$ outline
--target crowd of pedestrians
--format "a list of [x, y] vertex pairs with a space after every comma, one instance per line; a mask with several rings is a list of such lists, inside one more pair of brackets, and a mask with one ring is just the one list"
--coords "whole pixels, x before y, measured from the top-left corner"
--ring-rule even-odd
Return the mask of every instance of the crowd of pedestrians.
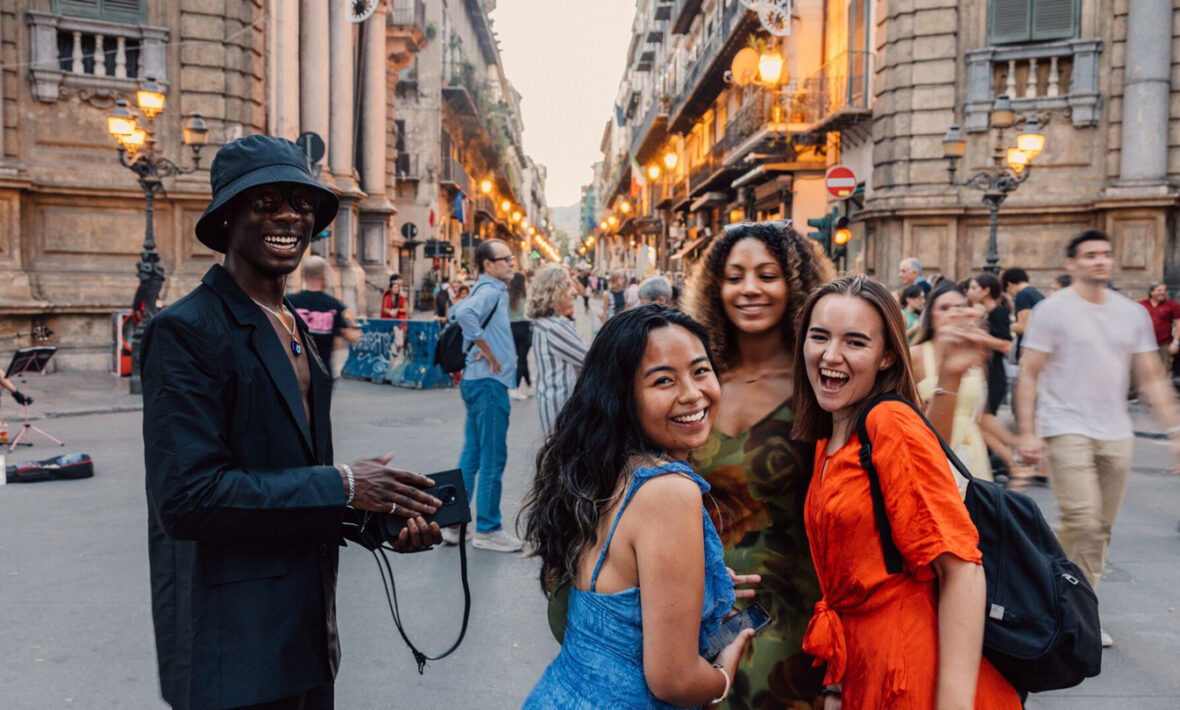
[[[558, 265], [520, 274], [509, 244], [489, 238], [473, 249], [474, 285], [441, 283], [438, 316], [459, 325], [467, 354], [458, 389], [467, 414], [459, 465], [475, 509], [473, 548], [537, 556], [561, 648], [525, 702], [526, 708], [685, 707], [854, 709], [1020, 708], [1021, 692], [982, 655], [986, 582], [977, 530], [938, 439], [943, 438], [979, 479], [1001, 472], [1014, 487], [1043, 471], [1057, 500], [1062, 547], [1096, 589], [1131, 465], [1130, 384], [1163, 423], [1180, 473], [1180, 415], [1168, 369], [1180, 343], [1180, 309], [1157, 284], [1139, 304], [1112, 289], [1111, 240], [1096, 230], [1074, 236], [1062, 256], [1071, 280], [1046, 299], [1020, 268], [964, 280], [925, 276], [917, 258], [901, 261], [897, 294], [867, 276], [838, 277], [816, 244], [781, 223], [745, 223], [729, 227], [710, 244], [681, 295], [663, 276], [577, 273]], [[281, 139], [251, 136], [221, 148], [210, 171], [214, 198], [196, 226], [199, 240], [227, 256], [194, 291], [152, 320], [143, 343], [144, 430], [154, 622], [164, 698], [176, 707], [331, 708], [340, 653], [335, 624], [337, 549], [376, 517], [401, 521], [389, 547], [406, 552], [467, 541], [427, 520], [443, 503], [426, 492], [433, 480], [389, 467], [389, 455], [333, 462], [330, 370], [314, 339], [357, 334], [346, 309], [326, 295], [323, 260], [302, 257], [311, 239], [336, 217], [337, 198], [313, 179], [297, 146]], [[543, 436], [517, 526], [503, 520], [501, 497], [513, 396], [526, 383], [535, 393]], [[572, 322], [579, 296], [586, 310], [595, 291], [602, 290], [601, 329], [588, 346]], [[719, 636], [732, 610], [756, 602], [767, 618], [759, 627]], [[406, 297], [395, 277], [383, 298], [382, 315], [405, 318]], [[883, 559], [878, 500], [902, 564], [892, 573]], [[1004, 409], [1009, 358], [1018, 361], [1012, 421]], [[286, 298], [286, 280], [302, 263], [305, 291]], [[876, 490], [865, 473], [865, 450], [876, 470]]]

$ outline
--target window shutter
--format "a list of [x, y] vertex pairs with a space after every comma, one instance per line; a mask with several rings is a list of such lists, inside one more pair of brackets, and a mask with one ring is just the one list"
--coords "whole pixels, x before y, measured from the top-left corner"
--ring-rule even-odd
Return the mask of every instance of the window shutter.
[[864, 105], [867, 86], [868, 58], [867, 50], [868, 44], [868, 0], [849, 0], [848, 7], [849, 39], [847, 101], [855, 105]]
[[118, 22], [126, 22], [137, 23], [142, 22], [145, 18], [144, 0], [54, 0], [52, 7], [53, 11], [60, 14], [103, 19]]
[[1032, 19], [1031, 40], [1040, 40], [1069, 39], [1075, 37], [1077, 33], [1077, 16], [1078, 4], [1077, 0], [1034, 0]]
[[1026, 42], [1031, 39], [1032, 10], [1033, 0], [990, 0], [989, 4], [988, 25], [988, 44], [1005, 44]]
[[97, 18], [100, 16], [100, 4], [99, 0], [54, 0], [52, 7], [53, 12], [64, 15]]

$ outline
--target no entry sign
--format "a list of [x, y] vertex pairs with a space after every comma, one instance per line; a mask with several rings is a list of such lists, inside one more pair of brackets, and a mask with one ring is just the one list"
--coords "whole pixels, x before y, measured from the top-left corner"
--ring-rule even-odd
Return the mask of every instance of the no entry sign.
[[826, 188], [831, 195], [838, 199], [844, 199], [850, 196], [856, 190], [857, 182], [855, 175], [852, 170], [847, 167], [839, 165], [831, 168], [827, 173], [825, 179], [825, 184]]

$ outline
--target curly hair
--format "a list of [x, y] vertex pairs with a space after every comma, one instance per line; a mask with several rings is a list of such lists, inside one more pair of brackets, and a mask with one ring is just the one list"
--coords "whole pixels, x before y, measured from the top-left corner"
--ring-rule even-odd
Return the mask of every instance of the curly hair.
[[561, 266], [549, 266], [542, 269], [535, 274], [529, 286], [526, 304], [526, 316], [532, 320], [555, 315], [563, 315], [556, 311], [556, 302], [559, 295], [569, 287], [568, 275]]
[[733, 366], [736, 355], [734, 345], [734, 326], [725, 313], [721, 295], [725, 264], [734, 246], [743, 239], [753, 238], [762, 242], [778, 263], [787, 282], [788, 298], [786, 313], [780, 328], [784, 344], [789, 348], [793, 347], [798, 323], [810, 292], [836, 277], [834, 267], [815, 242], [802, 236], [791, 227], [771, 222], [746, 223], [729, 226], [693, 270], [686, 291], [685, 310], [708, 330], [714, 357], [723, 367]]

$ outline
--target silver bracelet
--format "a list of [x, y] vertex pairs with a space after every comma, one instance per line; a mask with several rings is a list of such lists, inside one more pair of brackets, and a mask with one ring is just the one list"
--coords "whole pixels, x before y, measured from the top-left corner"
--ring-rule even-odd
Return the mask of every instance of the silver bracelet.
[[720, 703], [726, 699], [731, 689], [731, 679], [729, 674], [720, 663], [715, 663], [711, 665], [721, 672], [725, 680], [725, 686], [722, 694], [715, 699], [709, 702], [710, 705], [714, 705]]
[[953, 396], [957, 396], [958, 392], [947, 390], [940, 387], [936, 387], [933, 393], [933, 396], [944, 394]]
[[346, 506], [351, 506], [355, 497], [355, 484], [353, 472], [350, 466], [346, 464], [340, 464], [336, 467], [345, 474], [348, 486], [348, 494], [346, 500]]

